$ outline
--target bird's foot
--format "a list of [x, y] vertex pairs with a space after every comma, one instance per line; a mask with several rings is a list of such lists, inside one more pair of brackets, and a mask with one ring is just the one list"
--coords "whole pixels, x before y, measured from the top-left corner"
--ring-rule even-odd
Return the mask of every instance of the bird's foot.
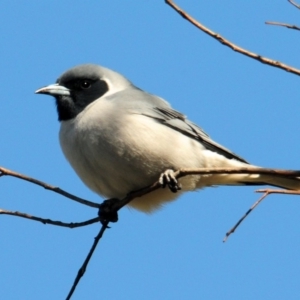
[[117, 222], [118, 220], [118, 214], [116, 208], [115, 210], [116, 204], [116, 203], [120, 201], [120, 200], [116, 198], [113, 198], [105, 200], [101, 205], [100, 205], [98, 214], [101, 224], [103, 225], [108, 222]]
[[178, 192], [182, 188], [175, 176], [175, 172], [171, 169], [168, 169], [165, 171], [160, 175], [159, 182], [162, 186], [164, 189], [167, 185], [168, 186], [170, 190], [174, 193]]

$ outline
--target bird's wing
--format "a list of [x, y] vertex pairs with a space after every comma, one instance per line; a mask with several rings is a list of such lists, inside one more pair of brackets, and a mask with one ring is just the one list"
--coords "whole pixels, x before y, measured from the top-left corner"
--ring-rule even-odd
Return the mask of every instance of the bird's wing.
[[172, 109], [168, 102], [161, 98], [143, 91], [131, 85], [131, 88], [121, 92], [119, 97], [112, 96], [107, 99], [112, 99], [117, 102], [118, 108], [122, 110], [127, 110], [128, 112], [143, 115], [154, 119], [158, 122], [196, 140], [210, 150], [220, 154], [230, 159], [234, 159], [245, 163], [249, 163], [245, 160], [221, 145], [212, 140], [206, 132], [195, 124], [187, 119], [184, 115], [177, 111]]
[[230, 159], [235, 159], [242, 162], [247, 163], [245, 160], [221, 145], [215, 142], [198, 126], [192, 122], [187, 119], [184, 115], [178, 112], [167, 106], [161, 107], [154, 107], [150, 110], [148, 109], [143, 115], [153, 118], [165, 125], [170, 127], [175, 130], [196, 140], [203, 144], [206, 148], [214, 152], [216, 152]]

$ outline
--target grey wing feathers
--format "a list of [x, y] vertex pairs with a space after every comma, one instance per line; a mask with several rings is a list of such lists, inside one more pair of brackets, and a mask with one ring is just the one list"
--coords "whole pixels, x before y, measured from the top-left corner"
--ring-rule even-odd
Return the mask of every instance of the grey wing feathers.
[[153, 107], [153, 114], [145, 114], [148, 116], [156, 119], [160, 122], [167, 126], [171, 127], [171, 128], [180, 132], [197, 140], [201, 143], [208, 149], [214, 152], [216, 152], [230, 159], [235, 159], [242, 162], [247, 163], [245, 160], [229, 150], [221, 145], [215, 142], [199, 127], [195, 124], [186, 119], [184, 115], [176, 111], [169, 107]]
[[[189, 120], [182, 114], [171, 108], [168, 102], [157, 96], [150, 94], [132, 86], [133, 88], [123, 91], [122, 92], [122, 97], [112, 97], [116, 101], [118, 101], [119, 108], [126, 107], [126, 109], [132, 113], [137, 113], [152, 118], [165, 125], [170, 127], [175, 130], [200, 142], [208, 149], [214, 152], [216, 152], [230, 159], [234, 159], [245, 163], [249, 163], [237, 155], [221, 145], [215, 142], [198, 126]], [[127, 97], [131, 101], [124, 101]]]

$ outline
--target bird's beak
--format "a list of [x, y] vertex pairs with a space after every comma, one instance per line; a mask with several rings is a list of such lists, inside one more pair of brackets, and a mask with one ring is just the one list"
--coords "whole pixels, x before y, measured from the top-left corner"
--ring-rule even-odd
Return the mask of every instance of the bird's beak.
[[47, 86], [46, 86], [39, 89], [34, 92], [37, 94], [45, 94], [55, 96], [70, 96], [70, 90], [67, 88], [58, 84], [52, 84]]

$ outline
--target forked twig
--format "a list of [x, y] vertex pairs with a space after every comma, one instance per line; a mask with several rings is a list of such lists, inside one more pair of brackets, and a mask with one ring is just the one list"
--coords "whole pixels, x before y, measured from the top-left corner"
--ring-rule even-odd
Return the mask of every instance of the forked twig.
[[229, 236], [233, 233], [234, 233], [237, 228], [242, 222], [268, 195], [272, 194], [276, 194], [295, 195], [300, 195], [300, 190], [288, 190], [270, 189], [260, 189], [255, 191], [258, 193], [264, 193], [264, 195], [255, 202], [251, 207], [239, 220], [226, 234], [223, 240], [223, 242], [226, 242]]
[[[177, 179], [189, 175], [201, 175], [224, 174], [262, 174], [288, 178], [300, 178], [300, 171], [270, 169], [254, 167], [249, 167], [247, 168], [208, 168], [186, 169], [182, 169], [175, 172], [174, 175]], [[44, 223], [72, 228], [81, 226], [85, 226], [97, 222], [100, 218], [96, 218], [79, 223], [65, 223], [58, 221], [53, 221], [48, 219], [44, 219], [18, 212], [13, 212], [5, 210], [0, 210], [0, 214], [7, 214], [37, 221]], [[102, 226], [83, 264], [79, 270], [67, 298], [70, 299], [78, 284], [85, 272], [91, 257], [94, 252], [99, 241], [108, 227], [108, 220]], [[161, 183], [157, 181], [151, 185], [137, 191], [132, 192], [115, 204], [113, 208], [116, 212], [126, 205], [135, 198], [140, 197], [160, 188], [161, 188]], [[4, 168], [0, 168], [0, 177], [6, 175], [11, 176], [37, 184], [50, 190], [63, 195], [71, 195], [70, 199], [74, 200], [74, 196], [65, 192], [61, 193], [62, 190], [35, 179]], [[265, 194], [246, 214], [231, 231], [227, 232], [227, 238], [238, 226], [245, 218], [265, 197]], [[100, 206], [91, 202], [96, 209]], [[90, 202], [86, 200], [83, 200], [83, 205]], [[81, 200], [77, 202], [81, 202]]]
[[300, 191], [298, 190], [286, 190], [270, 189], [260, 189], [255, 191], [258, 193], [262, 193], [273, 194], [277, 194], [294, 195], [300, 195]]
[[[267, 168], [250, 167], [246, 168], [205, 168], [185, 169], [181, 169], [175, 172], [174, 177], [179, 178], [190, 175], [200, 175], [223, 174], [261, 174], [272, 175], [282, 177], [300, 177], [300, 171], [286, 170], [273, 169]], [[5, 168], [0, 167], [0, 176], [10, 176], [36, 184], [45, 188], [46, 189], [62, 195], [70, 199], [80, 203], [86, 205], [96, 208], [100, 208], [100, 204], [96, 203], [80, 198], [68, 193], [60, 188], [53, 186], [41, 181]], [[143, 188], [137, 191], [130, 192], [127, 196], [122, 199], [113, 207], [116, 212], [126, 205], [135, 198], [137, 198], [147, 194], [161, 187], [161, 184], [157, 181], [151, 185]], [[14, 215], [12, 211], [9, 215]]]
[[[278, 170], [270, 169], [256, 168], [250, 167], [252, 168], [213, 168], [183, 169], [176, 171], [174, 175], [177, 179], [189, 175], [193, 175], [226, 174], [265, 174], [272, 175], [280, 177], [300, 177], [300, 171]], [[158, 181], [153, 184], [140, 190], [131, 193], [126, 197], [116, 203], [115, 207], [113, 208], [116, 212], [126, 205], [135, 198], [140, 197], [162, 187]], [[108, 222], [102, 226], [102, 227], [83, 266], [79, 269], [78, 273], [68, 296], [69, 298], [75, 290], [78, 283], [80, 279], [84, 274], [90, 258], [91, 251], [94, 251], [97, 243], [104, 233], [108, 225]], [[240, 224], [249, 214], [267, 195], [267, 193], [256, 202], [238, 222], [231, 230], [226, 233], [226, 236], [223, 241], [225, 242], [228, 239], [229, 235], [233, 233]]]
[[171, 0], [165, 0], [165, 3], [169, 5], [185, 19], [202, 31], [218, 41], [222, 44], [228, 47], [237, 52], [256, 60], [262, 63], [267, 64], [274, 67], [282, 69], [293, 74], [300, 75], [300, 70], [293, 67], [271, 59], [262, 56], [238, 46], [226, 39], [224, 37], [208, 28], [193, 18], [183, 10]]

